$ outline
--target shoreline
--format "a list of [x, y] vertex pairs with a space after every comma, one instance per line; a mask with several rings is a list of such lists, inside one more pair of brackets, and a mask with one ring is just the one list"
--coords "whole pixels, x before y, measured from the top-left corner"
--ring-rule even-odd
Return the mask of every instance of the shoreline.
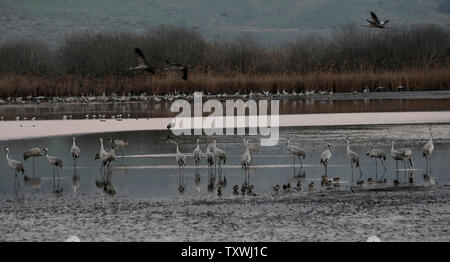
[[[260, 100], [264, 99], [275, 100], [279, 99], [283, 100], [298, 99], [338, 100], [369, 99], [450, 99], [450, 90], [446, 91], [408, 91], [386, 92], [360, 92], [350, 93], [346, 92], [338, 93], [321, 92], [291, 93], [271, 93], [265, 94], [261, 93], [229, 94], [203, 94], [203, 99], [218, 99], [220, 102], [228, 99], [245, 99], [243, 100], [251, 99]], [[139, 95], [119, 95], [115, 94], [107, 96], [54, 96], [18, 97], [0, 98], [0, 107], [14, 105], [22, 106], [26, 105], [51, 104], [75, 104], [82, 103], [95, 104], [102, 103], [106, 104], [113, 103], [131, 103], [148, 102], [173, 101], [177, 99], [185, 99], [193, 102], [193, 93], [186, 94], [150, 95], [143, 93]]]
[[[167, 130], [167, 124], [171, 122], [173, 118], [142, 118], [138, 119], [123, 119], [120, 121], [108, 119], [102, 121], [97, 119], [73, 120], [40, 120], [0, 121], [0, 141], [37, 138], [42, 137], [75, 135], [114, 132], [137, 131]], [[421, 112], [394, 112], [362, 113], [339, 113], [317, 114], [300, 114], [280, 115], [278, 120], [272, 116], [270, 118], [266, 116], [258, 116], [262, 122], [258, 127], [266, 127], [268, 122], [270, 123], [270, 129], [277, 127], [297, 127], [320, 126], [341, 126], [374, 125], [401, 124], [446, 124], [450, 123], [450, 111], [423, 111]], [[235, 128], [244, 127], [255, 127], [255, 125], [249, 125], [249, 116], [245, 116], [243, 123], [236, 121], [244, 118], [236, 117], [234, 126]], [[209, 117], [198, 118], [190, 117], [191, 127], [197, 127], [197, 123], [202, 123]], [[210, 118], [222, 123], [222, 127], [226, 128], [227, 117], [212, 117]], [[175, 125], [174, 130], [178, 130], [182, 129]], [[190, 122], [185, 118], [179, 118], [184, 120]]]
[[202, 198], [192, 197], [185, 198], [181, 196], [170, 199], [144, 199], [119, 196], [112, 198], [103, 196], [99, 193], [57, 197], [51, 194], [35, 194], [27, 196], [20, 202], [0, 194], [0, 241], [64, 241], [72, 235], [79, 237], [81, 241], [265, 241], [365, 241], [371, 236], [375, 235], [383, 241], [450, 241], [449, 211], [450, 185], [438, 185], [430, 187], [398, 191], [376, 192], [361, 191], [357, 192], [309, 190], [276, 195], [263, 193], [253, 197], [227, 196], [220, 199], [214, 195]]

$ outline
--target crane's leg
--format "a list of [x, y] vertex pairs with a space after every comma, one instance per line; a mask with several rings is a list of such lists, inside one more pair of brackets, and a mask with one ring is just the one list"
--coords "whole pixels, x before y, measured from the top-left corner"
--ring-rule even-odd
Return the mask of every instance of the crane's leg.
[[[327, 176], [327, 162], [324, 163], [325, 172], [325, 176]], [[301, 174], [300, 173], [300, 175], [301, 175]]]
[[300, 156], [298, 157], [301, 165], [300, 170], [302, 169], [303, 164]]
[[351, 173], [352, 177], [351, 182], [351, 186], [353, 186], [353, 181], [354, 183], [353, 179], [353, 175], [354, 177], [353, 172], [353, 163], [351, 163]]
[[398, 160], [396, 160], [396, 180], [398, 181], [399, 170], [398, 167]]
[[55, 169], [52, 165], [53, 175], [53, 192], [55, 189]]
[[35, 171], [35, 157], [33, 157], [32, 164], [33, 164], [33, 168], [32, 177], [34, 177]]
[[431, 157], [431, 153], [429, 156], [429, 168], [430, 176], [432, 171]]
[[384, 160], [382, 159], [380, 160], [385, 170], [387, 170], [386, 165], [385, 167]]
[[293, 163], [294, 173], [294, 177], [296, 175], [296, 171], [295, 160], [295, 154], [293, 157]]
[[379, 181], [377, 179], [377, 160], [375, 157], [375, 161], [376, 173], [375, 182]]
[[359, 181], [360, 179], [361, 181], [362, 177], [363, 174], [360, 166], [358, 166], [360, 173]]

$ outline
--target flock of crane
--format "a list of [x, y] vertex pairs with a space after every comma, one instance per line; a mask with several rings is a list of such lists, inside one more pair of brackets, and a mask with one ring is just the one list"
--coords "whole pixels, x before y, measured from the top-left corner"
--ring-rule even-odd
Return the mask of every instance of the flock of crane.
[[[95, 160], [100, 159], [101, 163], [101, 170], [103, 177], [103, 181], [96, 181], [97, 186], [106, 190], [108, 186], [112, 192], [112, 186], [108, 181], [111, 174], [111, 165], [116, 157], [115, 152], [119, 149], [123, 158], [123, 148], [128, 146], [128, 142], [110, 137], [109, 141], [111, 148], [110, 150], [105, 150], [103, 139], [99, 138], [100, 144], [100, 150], [95, 156]], [[194, 164], [197, 172], [202, 158], [206, 159], [208, 166], [208, 174], [213, 171], [217, 170], [220, 177], [222, 166], [226, 164], [227, 156], [226, 152], [218, 147], [216, 137], [212, 136], [212, 143], [207, 143], [206, 153], [203, 153], [200, 146], [200, 139], [197, 139], [197, 143], [192, 155], [194, 159]], [[59, 184], [60, 172], [63, 166], [62, 160], [55, 156], [48, 155], [49, 150], [45, 148], [34, 147], [24, 152], [22, 157], [25, 161], [32, 157], [33, 165], [33, 176], [34, 174], [34, 163], [35, 159], [44, 155], [52, 168], [53, 173], [54, 191], [60, 192]], [[254, 144], [244, 137], [243, 142], [244, 152], [241, 156], [240, 163], [244, 171], [243, 178], [243, 183], [241, 189], [242, 194], [254, 195], [253, 190], [254, 186], [250, 184], [250, 175], [249, 170], [252, 163], [252, 152], [258, 152], [258, 147]], [[410, 168], [413, 166], [412, 155], [412, 150], [408, 148], [395, 149], [393, 140], [390, 151], [390, 156], [396, 163], [397, 177], [394, 181], [395, 186], [399, 184], [398, 177], [398, 161], [403, 161], [406, 171], [406, 165]], [[294, 176], [302, 176], [301, 172], [303, 165], [303, 161], [306, 157], [306, 151], [295, 145], [288, 139], [286, 145], [286, 150], [292, 154], [293, 158]], [[346, 139], [346, 156], [350, 164], [352, 176], [351, 184], [352, 188], [354, 184], [354, 168], [358, 168], [359, 172], [359, 178], [356, 182], [359, 187], [363, 185], [362, 175], [363, 175], [360, 164], [360, 156], [350, 148], [350, 141], [348, 137]], [[321, 153], [320, 158], [320, 162], [324, 167], [324, 172], [321, 183], [329, 187], [333, 183], [338, 187], [340, 178], [336, 177], [331, 180], [328, 179], [328, 163], [332, 156], [332, 145], [328, 142], [326, 150]], [[184, 181], [184, 168], [187, 164], [187, 155], [181, 152], [177, 142], [173, 142], [176, 147], [176, 152], [175, 157], [178, 168], [180, 181], [178, 189], [180, 193], [184, 192], [186, 188]], [[9, 155], [9, 148], [4, 148], [6, 153], [5, 157], [8, 165], [14, 172], [16, 180], [19, 173], [25, 174], [24, 164], [17, 160], [11, 159]], [[373, 148], [365, 154], [370, 158], [374, 158], [376, 170], [377, 168], [377, 160], [379, 160], [386, 171], [386, 152], [380, 148]], [[428, 171], [431, 167], [431, 157], [434, 147], [431, 127], [429, 141], [423, 147], [423, 155], [426, 159], [426, 170]], [[76, 139], [74, 136], [70, 150], [75, 172], [78, 159], [80, 156], [80, 149], [76, 144]], [[222, 193], [222, 187], [226, 185], [226, 181], [221, 181], [219, 177], [221, 183], [216, 190], [220, 197]], [[300, 163], [300, 170], [299, 175], [296, 175], [296, 158]], [[233, 193], [238, 194], [239, 187], [236, 184], [233, 188]], [[292, 186], [288, 183], [287, 185], [283, 185], [283, 190], [288, 190]], [[58, 185], [55, 190], [55, 177], [58, 176]], [[273, 189], [277, 193], [281, 186], [277, 185]], [[308, 185], [309, 189], [314, 187], [314, 181]], [[374, 182], [381, 183], [386, 183], [386, 179]], [[371, 183], [373, 179], [369, 178], [367, 182]], [[298, 182], [297, 187], [301, 187], [301, 182]], [[412, 176], [409, 181], [413, 183]]]

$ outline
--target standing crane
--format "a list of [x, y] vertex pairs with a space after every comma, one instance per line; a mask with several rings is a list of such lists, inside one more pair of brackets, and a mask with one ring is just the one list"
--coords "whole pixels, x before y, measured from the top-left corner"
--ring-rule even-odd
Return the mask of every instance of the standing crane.
[[40, 157], [42, 156], [42, 152], [40, 148], [38, 147], [34, 147], [24, 152], [23, 157], [23, 158], [26, 162], [27, 159], [32, 157], [34, 159], [32, 160], [33, 166], [33, 175], [34, 177], [35, 169], [35, 158]]
[[291, 144], [289, 139], [288, 138], [286, 145], [287, 150], [293, 155], [294, 171], [294, 177], [296, 173], [295, 170], [295, 158], [297, 157], [299, 160], [301, 164], [300, 171], [302, 168], [303, 164], [301, 159], [303, 158], [304, 159], [306, 155], [304, 150], [301, 149], [297, 146]]
[[360, 177], [359, 180], [361, 180], [362, 174], [362, 172], [360, 166], [360, 162], [359, 155], [355, 152], [350, 149], [350, 146], [349, 137], [347, 137], [346, 142], [347, 142], [346, 153], [347, 158], [350, 162], [352, 171], [352, 178], [351, 183], [353, 187], [353, 167], [354, 165], [359, 168], [360, 173]]
[[78, 146], [76, 144], [76, 138], [74, 137], [72, 137], [73, 143], [70, 151], [73, 159], [74, 161], [74, 167], [75, 169], [76, 165], [78, 159], [80, 155], [80, 150]]
[[426, 165], [427, 171], [430, 170], [431, 172], [431, 156], [434, 149], [434, 146], [432, 138], [432, 132], [430, 127], [429, 129], [430, 133], [430, 137], [427, 143], [424, 145], [423, 150], [423, 157], [427, 158], [426, 159]]
[[324, 165], [325, 171], [325, 177], [327, 177], [327, 168], [328, 162], [331, 158], [332, 154], [331, 153], [331, 145], [329, 142], [327, 145], [328, 149], [322, 152], [321, 155], [320, 159], [320, 163]]

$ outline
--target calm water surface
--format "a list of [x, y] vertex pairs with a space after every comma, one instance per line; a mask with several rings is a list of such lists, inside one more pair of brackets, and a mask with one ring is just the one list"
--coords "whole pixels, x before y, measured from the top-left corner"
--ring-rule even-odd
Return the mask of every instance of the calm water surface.
[[[174, 141], [178, 142], [181, 152], [188, 154], [194, 150], [197, 137], [193, 136], [176, 137], [172, 139], [167, 139], [167, 132], [160, 131], [110, 133], [78, 136], [77, 143], [81, 150], [81, 155], [75, 171], [70, 153], [72, 138], [64, 136], [49, 138], [3, 141], [0, 146], [10, 148], [10, 157], [24, 162], [26, 175], [28, 179], [25, 184], [22, 174], [18, 176], [19, 186], [14, 187], [14, 173], [7, 165], [3, 153], [0, 162], [0, 194], [23, 196], [30, 196], [41, 193], [52, 193], [54, 186], [52, 176], [52, 168], [44, 157], [36, 159], [34, 177], [33, 181], [32, 160], [23, 161], [22, 155], [25, 150], [34, 147], [48, 147], [50, 155], [60, 157], [64, 166], [61, 172], [60, 184], [62, 195], [75, 197], [83, 193], [98, 193], [100, 197], [103, 193], [96, 185], [96, 180], [101, 180], [100, 163], [94, 160], [94, 156], [100, 149], [99, 137], [107, 138], [112, 137], [126, 140], [130, 145], [124, 149], [124, 157], [117, 151], [117, 157], [112, 169], [111, 184], [117, 195], [161, 199], [178, 197], [179, 173], [175, 159], [175, 148]], [[325, 171], [319, 163], [320, 153], [325, 150], [328, 142], [332, 144], [332, 158], [329, 163], [328, 177], [341, 177], [342, 183], [340, 190], [345, 190], [351, 178], [351, 170], [345, 156], [345, 137], [350, 136], [352, 150], [360, 155], [364, 180], [383, 176], [383, 167], [378, 163], [378, 171], [376, 175], [374, 160], [366, 157], [365, 152], [374, 147], [385, 149], [388, 157], [386, 164], [388, 169], [384, 175], [390, 184], [396, 176], [395, 165], [389, 154], [391, 140], [396, 140], [396, 147], [410, 147], [413, 151], [414, 168], [412, 174], [417, 184], [422, 184], [425, 165], [425, 160], [422, 156], [422, 148], [429, 136], [428, 129], [431, 125], [388, 125], [384, 126], [310, 128], [284, 128], [280, 130], [280, 140], [277, 146], [260, 148], [259, 152], [253, 154], [253, 166], [250, 173], [250, 181], [255, 187], [255, 193], [262, 194], [271, 192], [271, 187], [297, 181], [293, 177], [299, 170], [299, 162], [295, 173], [292, 164], [293, 159], [285, 147], [287, 138], [305, 150], [307, 155], [301, 172], [306, 176], [303, 182], [303, 188], [313, 180], [316, 185], [315, 190], [325, 190], [320, 188], [320, 178]], [[217, 146], [227, 152], [227, 161], [220, 175], [221, 182], [226, 179], [223, 195], [231, 195], [233, 186], [243, 184], [243, 172], [240, 166], [240, 157], [243, 153], [242, 136], [217, 136]], [[450, 153], [450, 125], [432, 125], [435, 148], [433, 156], [431, 173], [438, 183], [450, 182], [450, 162], [448, 157]], [[208, 193], [208, 169], [203, 158], [197, 175], [193, 164], [193, 158], [188, 155], [184, 176], [186, 188], [185, 196], [215, 197], [216, 191]], [[206, 152], [206, 143], [211, 141], [211, 137], [200, 137], [202, 150]], [[410, 173], [400, 170], [399, 179], [403, 182]], [[74, 171], [80, 176], [78, 182], [73, 180]], [[259, 136], [253, 136], [253, 141], [259, 145]], [[215, 172], [216, 184], [219, 179], [219, 174]], [[401, 162], [399, 168], [404, 169]]]

